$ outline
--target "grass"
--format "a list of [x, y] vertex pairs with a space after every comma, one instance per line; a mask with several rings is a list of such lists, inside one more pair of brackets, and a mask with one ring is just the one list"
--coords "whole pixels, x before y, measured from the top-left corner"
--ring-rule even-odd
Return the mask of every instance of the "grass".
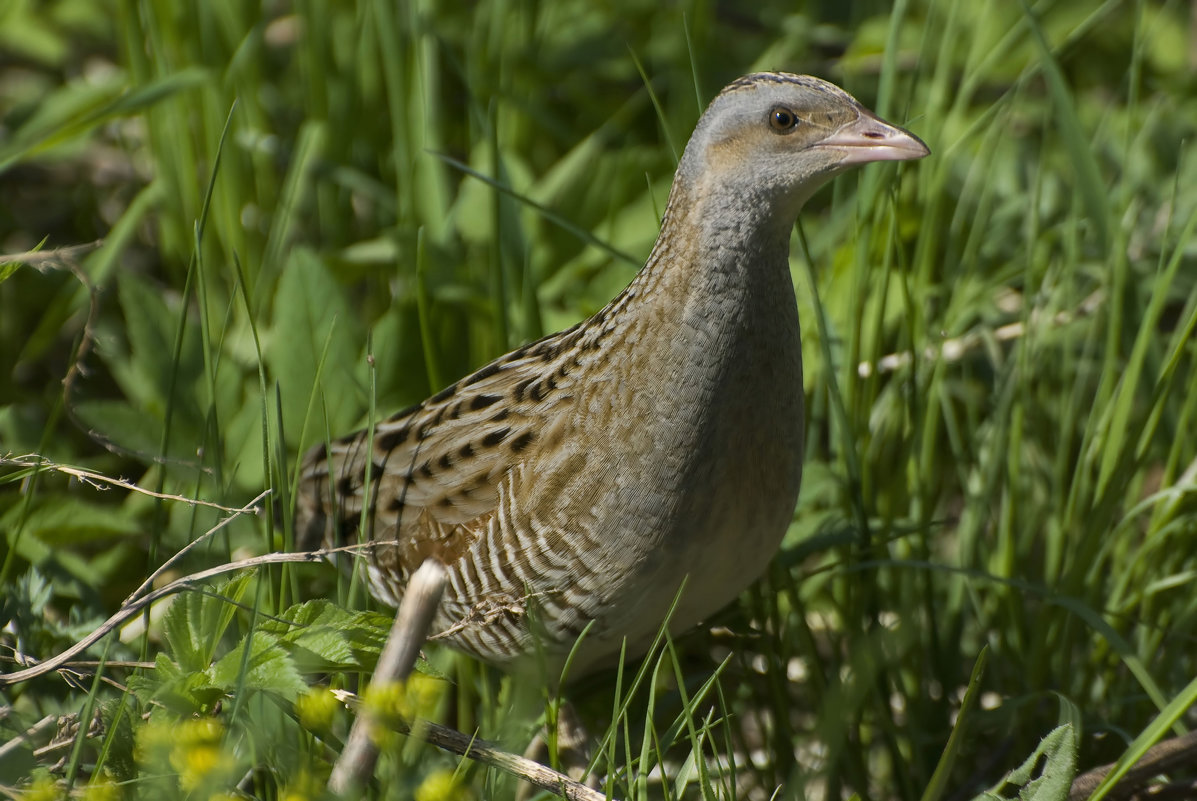
[[[704, 1], [678, 5], [556, 3], [308, 2], [268, 11], [244, 4], [58, 0], [0, 10], [0, 252], [43, 251], [0, 265], [0, 455], [36, 454], [166, 494], [237, 508], [269, 487], [283, 515], [239, 516], [181, 558], [166, 578], [287, 547], [295, 455], [304, 447], [420, 399], [489, 357], [593, 313], [631, 277], [654, 238], [676, 156], [706, 100], [728, 80], [758, 67], [825, 75], [927, 140], [934, 155], [915, 165], [876, 165], [840, 179], [808, 204], [791, 254], [806, 349], [808, 447], [805, 483], [793, 526], [768, 576], [707, 629], [666, 645], [636, 673], [593, 681], [576, 693], [603, 739], [596, 768], [617, 798], [773, 798], [971, 798], [1045, 745], [1060, 776], [1074, 747], [1082, 768], [1119, 758], [1132, 742], [1183, 730], [1192, 701], [1197, 450], [1195, 100], [1185, 6], [1175, 2], [963, 4], [935, 0], [807, 6], [768, 2], [744, 14]], [[0, 786], [138, 797], [234, 793], [315, 798], [349, 718], [321, 687], [352, 687], [374, 658], [387, 619], [370, 611], [361, 586], [322, 569], [278, 565], [203, 584], [94, 647], [91, 659], [152, 662], [153, 669], [110, 665], [71, 684], [53, 676], [2, 689], [1, 740], [17, 737], [48, 716], [100, 714], [104, 732], [33, 756], [51, 732], [0, 755]], [[228, 513], [118, 488], [105, 492], [50, 468], [6, 458], [0, 480], [4, 648], [47, 659], [95, 628], [153, 571]], [[537, 682], [504, 679], [443, 651], [431, 654], [436, 678], [410, 688], [409, 707], [521, 751], [546, 701]], [[510, 797], [510, 781], [403, 739], [379, 765], [380, 798]], [[94, 252], [53, 255], [51, 249], [103, 239]]]

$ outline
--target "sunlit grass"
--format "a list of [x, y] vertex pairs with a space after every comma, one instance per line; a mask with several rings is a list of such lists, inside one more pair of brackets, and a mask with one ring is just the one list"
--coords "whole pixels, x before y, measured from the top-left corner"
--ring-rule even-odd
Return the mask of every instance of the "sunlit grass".
[[[662, 648], [635, 674], [593, 680], [572, 691], [601, 742], [594, 769], [617, 798], [839, 797], [909, 798], [977, 790], [1021, 762], [1060, 720], [1079, 725], [1082, 766], [1112, 760], [1165, 707], [1193, 691], [1194, 482], [1197, 435], [1194, 133], [1197, 111], [1186, 70], [1185, 11], [1175, 4], [962, 4], [925, 0], [820, 21], [779, 3], [739, 17], [715, 5], [600, 7], [578, 3], [307, 3], [277, 17], [239, 3], [60, 2], [15, 10], [2, 27], [29, 67], [3, 75], [0, 232], [4, 253], [106, 240], [78, 262], [0, 271], [0, 356], [12, 383], [0, 392], [0, 454], [36, 453], [173, 494], [236, 506], [272, 486], [280, 514], [235, 521], [179, 565], [186, 571], [287, 545], [296, 453], [417, 400], [508, 348], [581, 319], [614, 296], [652, 245], [675, 159], [704, 102], [727, 80], [758, 67], [819, 72], [925, 138], [934, 154], [916, 165], [876, 165], [840, 179], [808, 204], [791, 255], [804, 334], [809, 423], [806, 478], [794, 525], [768, 577], [705, 630]], [[193, 781], [268, 797], [319, 787], [348, 722], [334, 714], [326, 731], [305, 732], [296, 680], [353, 688], [378, 646], [364, 616], [345, 635], [310, 641], [317, 664], [295, 645], [270, 673], [212, 674], [250, 633], [296, 645], [277, 619], [316, 595], [355, 610], [369, 605], [360, 582], [323, 569], [287, 567], [254, 575], [232, 605], [212, 595], [136, 642], [107, 644], [106, 658], [165, 659], [181, 676], [146, 669], [134, 695], [86, 679], [82, 690], [50, 679], [4, 690], [6, 740], [45, 716], [99, 709], [109, 730], [98, 744], [75, 739], [64, 771], [79, 787], [98, 771], [143, 794]], [[47, 658], [94, 626], [165, 559], [218, 522], [218, 511], [81, 486], [58, 474], [9, 466], [0, 479], [3, 607], [25, 653]], [[506, 680], [441, 650], [430, 657], [449, 683], [437, 714], [448, 723], [521, 751], [549, 702], [536, 676]], [[380, 795], [403, 799], [458, 768], [455, 759], [409, 740], [380, 765]], [[135, 755], [134, 745], [219, 699], [219, 735], [198, 750]], [[484, 798], [510, 795], [512, 781], [468, 764], [450, 784]], [[34, 762], [0, 761], [0, 783], [15, 784]], [[959, 714], [949, 772], [931, 781]], [[959, 715], [976, 663], [988, 648], [968, 714]], [[87, 370], [61, 389], [76, 352]]]

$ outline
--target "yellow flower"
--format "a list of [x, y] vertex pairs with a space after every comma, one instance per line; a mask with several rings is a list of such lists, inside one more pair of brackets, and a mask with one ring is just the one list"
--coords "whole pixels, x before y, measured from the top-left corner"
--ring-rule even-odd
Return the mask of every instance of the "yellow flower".
[[381, 685], [371, 685], [363, 695], [363, 702], [367, 710], [384, 721], [397, 719], [409, 724], [417, 717], [430, 717], [434, 715], [444, 688], [443, 681], [421, 674], [414, 674], [405, 682], [392, 682]]
[[404, 682], [390, 682], [382, 684], [371, 684], [363, 694], [362, 701], [365, 709], [382, 721], [391, 721], [397, 719], [404, 721], [410, 721], [412, 711], [408, 703], [406, 689]]
[[332, 692], [326, 688], [312, 688], [297, 699], [295, 706], [301, 725], [307, 730], [319, 733], [326, 732], [331, 728], [340, 703]]
[[21, 801], [58, 801], [65, 798], [65, 794], [53, 779], [47, 775], [42, 775], [37, 777], [21, 796]]
[[147, 767], [157, 758], [163, 758], [174, 748], [175, 728], [175, 723], [154, 719], [136, 729], [134, 755], [137, 762]]
[[223, 737], [225, 732], [222, 722], [216, 718], [208, 717], [187, 719], [178, 723], [173, 729], [173, 739], [179, 746], [194, 744], [205, 744], [209, 745], [219, 743]]
[[115, 784], [104, 778], [95, 778], [83, 791], [81, 795], [82, 801], [118, 801], [121, 797], [119, 790]]
[[427, 776], [416, 790], [414, 795], [415, 801], [469, 801], [474, 797], [469, 789], [461, 786], [454, 772], [447, 770], [438, 770]]
[[188, 792], [206, 783], [209, 778], [227, 766], [228, 762], [218, 746], [210, 745], [192, 745], [194, 746], [177, 748], [171, 756], [171, 763], [178, 770], [180, 787]]
[[409, 708], [413, 717], [429, 718], [434, 716], [445, 686], [443, 681], [423, 674], [415, 673], [408, 680], [406, 694]]

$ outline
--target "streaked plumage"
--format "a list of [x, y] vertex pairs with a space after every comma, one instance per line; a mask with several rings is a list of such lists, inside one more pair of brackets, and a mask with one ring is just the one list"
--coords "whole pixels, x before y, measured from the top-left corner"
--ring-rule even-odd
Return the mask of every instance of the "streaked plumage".
[[550, 658], [566, 652], [591, 620], [574, 675], [613, 658], [626, 636], [631, 654], [643, 649], [660, 625], [684, 575], [690, 577], [673, 628], [688, 627], [723, 606], [761, 573], [780, 542], [797, 501], [803, 445], [803, 391], [798, 319], [788, 265], [789, 232], [803, 202], [824, 182], [853, 164], [924, 157], [928, 150], [915, 136], [878, 120], [839, 88], [813, 77], [764, 72], [739, 79], [723, 90], [700, 120], [678, 168], [657, 243], [640, 273], [622, 293], [591, 319], [507, 354], [414, 407], [376, 425], [372, 441], [364, 431], [309, 452], [302, 463], [296, 522], [300, 548], [357, 542], [363, 502], [368, 504], [365, 555], [375, 596], [394, 606], [420, 560], [434, 555], [447, 565], [450, 582], [433, 628], [449, 643], [494, 664], [506, 664], [531, 650], [530, 616]]

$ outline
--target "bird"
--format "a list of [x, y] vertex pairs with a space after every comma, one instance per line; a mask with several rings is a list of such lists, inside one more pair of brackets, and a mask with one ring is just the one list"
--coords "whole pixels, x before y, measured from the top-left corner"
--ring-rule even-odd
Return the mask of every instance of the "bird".
[[799, 317], [788, 262], [790, 234], [802, 206], [820, 186], [851, 167], [872, 162], [920, 159], [931, 152], [916, 135], [880, 119], [844, 90], [819, 78], [782, 72], [757, 72], [734, 80], [714, 98], [699, 119], [677, 167], [656, 242], [640, 272], [612, 301], [586, 320], [502, 355], [419, 403], [348, 437], [314, 445], [300, 461], [294, 520], [296, 548], [310, 550], [358, 545], [375, 599], [398, 608], [410, 577], [427, 558], [443, 564], [447, 585], [432, 622], [433, 639], [508, 670], [534, 653], [581, 676], [646, 651], [668, 615], [673, 633], [693, 626], [725, 606], [765, 571], [793, 516], [801, 482], [805, 423]]

